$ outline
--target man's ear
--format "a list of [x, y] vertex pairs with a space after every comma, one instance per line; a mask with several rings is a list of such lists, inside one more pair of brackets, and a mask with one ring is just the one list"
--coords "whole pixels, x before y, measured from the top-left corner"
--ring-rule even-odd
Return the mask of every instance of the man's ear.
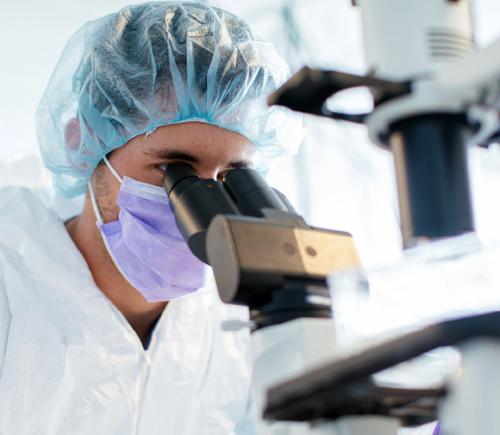
[[64, 138], [67, 149], [72, 150], [76, 150], [79, 148], [81, 139], [80, 127], [80, 123], [78, 118], [71, 118], [67, 123], [64, 129]]

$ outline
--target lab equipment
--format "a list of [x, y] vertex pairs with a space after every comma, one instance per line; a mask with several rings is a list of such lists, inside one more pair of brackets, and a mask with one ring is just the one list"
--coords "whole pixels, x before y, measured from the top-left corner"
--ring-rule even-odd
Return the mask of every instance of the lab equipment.
[[[467, 145], [487, 146], [499, 138], [498, 90], [500, 41], [476, 53], [469, 1], [428, 1], [354, 0], [353, 4], [361, 7], [369, 74], [365, 77], [333, 71], [303, 69], [268, 99], [271, 104], [281, 104], [299, 111], [367, 125], [371, 142], [394, 153], [402, 233], [405, 250], [430, 242], [429, 249], [434, 249], [436, 265], [442, 260], [439, 254], [441, 239], [462, 236], [459, 241], [468, 240], [464, 235], [475, 232], [468, 175]], [[397, 431], [388, 424], [391, 419], [412, 417], [442, 418], [442, 431], [448, 435], [460, 435], [468, 433], [498, 433], [500, 424], [497, 417], [498, 397], [489, 393], [498, 380], [498, 338], [498, 312], [443, 322], [389, 344], [373, 348], [360, 355], [330, 364], [291, 381], [283, 383], [269, 391], [268, 418], [281, 419], [350, 421], [353, 425], [346, 433], [374, 433], [367, 427], [362, 430], [353, 424], [366, 418], [355, 415], [385, 414], [388, 425], [376, 433], [389, 434]], [[428, 349], [447, 344], [458, 344], [463, 359], [462, 373], [442, 391], [382, 391], [360, 374], [370, 365], [370, 376], [396, 362], [381, 363], [393, 345], [399, 363]], [[328, 110], [324, 103], [332, 94], [356, 86], [371, 87], [375, 108], [372, 113], [345, 114]], [[457, 333], [452, 340], [447, 332]], [[482, 312], [497, 308], [484, 307]]]
[[[266, 403], [262, 390], [269, 388], [265, 413], [268, 422], [258, 422], [262, 434], [302, 434], [397, 435], [400, 424], [417, 425], [441, 418], [443, 431], [448, 435], [475, 433], [496, 434], [500, 425], [497, 417], [498, 395], [490, 394], [498, 383], [498, 312], [447, 320], [350, 358], [338, 361], [334, 326], [330, 319], [313, 311], [270, 317], [268, 323], [262, 321], [261, 313], [268, 303], [282, 310], [293, 303], [286, 293], [290, 277], [308, 280], [321, 278], [307, 273], [307, 250], [296, 232], [289, 238], [297, 243], [299, 262], [306, 274], [293, 276], [293, 260], [278, 250], [283, 244], [279, 237], [272, 247], [265, 243], [290, 225], [285, 216], [291, 212], [272, 205], [247, 222], [226, 205], [209, 216], [210, 222], [201, 222], [186, 198], [192, 192], [188, 188], [179, 190], [179, 210], [175, 216], [187, 241], [195, 233], [205, 241], [206, 260], [214, 266], [215, 275], [225, 265], [230, 273], [217, 279], [224, 302], [243, 303], [251, 307], [252, 336], [257, 408]], [[394, 152], [404, 247], [408, 249], [426, 242], [463, 235], [474, 231], [467, 166], [466, 145], [485, 145], [498, 138], [499, 118], [497, 109], [500, 41], [481, 52], [475, 53], [469, 4], [468, 0], [436, 1], [358, 0], [362, 9], [370, 76], [364, 77], [332, 71], [319, 71], [305, 68], [269, 98], [270, 104], [281, 104], [296, 110], [366, 124], [373, 142]], [[436, 347], [457, 344], [463, 357], [462, 374], [443, 388], [407, 389], [376, 386], [370, 379], [371, 375]], [[376, 106], [372, 114], [348, 114], [329, 111], [323, 104], [333, 93], [356, 86], [371, 86]], [[254, 231], [239, 229], [254, 224], [253, 219], [263, 219], [276, 227], [268, 233], [264, 224]], [[327, 254], [334, 241], [322, 242], [324, 232], [318, 231], [313, 250], [318, 246]], [[269, 269], [248, 268], [256, 277], [244, 273], [247, 264], [256, 265], [262, 255]], [[299, 308], [318, 299], [301, 292]], [[336, 255], [353, 249], [353, 244], [337, 248]], [[165, 182], [166, 191], [175, 196], [175, 185]], [[231, 193], [230, 182], [224, 188]], [[230, 194], [231, 206], [236, 196]], [[277, 297], [284, 293], [284, 302]]]
[[[494, 434], [499, 422], [497, 408], [500, 404], [500, 397], [496, 394], [488, 394], [488, 390], [498, 382], [497, 366], [500, 354], [500, 311], [441, 322], [373, 348], [346, 360], [328, 364], [305, 375], [284, 383], [270, 390], [266, 414], [268, 419], [293, 420], [337, 419], [346, 415], [380, 414], [405, 420], [408, 425], [435, 417], [435, 408], [447, 392], [445, 388], [411, 390], [377, 387], [368, 379], [371, 375], [441, 346], [458, 345], [462, 353], [464, 376], [452, 381], [448, 388], [451, 392], [447, 406], [442, 416], [445, 433], [461, 434], [480, 433]], [[481, 369], [488, 369], [491, 384], [486, 384]]]
[[55, 188], [62, 196], [71, 197], [83, 193], [93, 171], [103, 157], [135, 136], [151, 132], [159, 126], [191, 121], [205, 122], [241, 133], [255, 144], [260, 153], [259, 168], [263, 171], [269, 168], [271, 158], [296, 152], [305, 133], [300, 115], [284, 108], [267, 108], [265, 102], [266, 96], [282, 84], [290, 74], [288, 68], [271, 44], [259, 40], [244, 21], [229, 13], [207, 5], [187, 2], [169, 1], [147, 3], [126, 7], [119, 12], [85, 24], [67, 43], [36, 112], [36, 122], [39, 145], [45, 166], [52, 172]]
[[[227, 174], [223, 182], [200, 178], [192, 166], [180, 163], [166, 166], [163, 182], [178, 226], [193, 253], [213, 267], [219, 294], [223, 302], [248, 306], [250, 310], [250, 323], [232, 322], [224, 324], [226, 329], [237, 329], [246, 325], [252, 328], [253, 381], [256, 407], [259, 411], [264, 406], [266, 389], [274, 383], [301, 374], [335, 357], [335, 337], [330, 298], [325, 278], [332, 270], [359, 266], [360, 262], [352, 237], [347, 233], [310, 227], [281, 193], [271, 188], [257, 172], [246, 168], [234, 169]], [[269, 424], [258, 418], [258, 433], [263, 435], [281, 430], [291, 434], [308, 433], [309, 426], [285, 423]]]
[[[361, 0], [354, 2], [361, 8], [369, 75], [359, 76], [333, 71], [321, 71], [304, 68], [268, 99], [271, 104], [279, 104], [309, 113], [366, 124], [372, 142], [393, 153], [396, 172], [402, 233], [405, 249], [423, 242], [459, 235], [474, 231], [466, 149], [467, 144], [486, 145], [498, 128], [492, 112], [498, 94], [496, 83], [500, 67], [494, 61], [500, 48], [500, 42], [480, 52], [474, 52], [474, 40], [469, 1], [427, 0], [423, 2], [396, 2], [389, 0]], [[372, 113], [348, 114], [329, 111], [324, 103], [333, 93], [356, 86], [368, 86], [372, 91], [375, 109]]]
[[196, 256], [213, 267], [219, 293], [223, 302], [245, 305], [253, 310], [251, 316], [258, 328], [271, 325], [299, 317], [331, 318], [330, 301], [325, 279], [328, 273], [335, 269], [358, 265], [360, 261], [351, 237], [348, 233], [310, 227], [301, 216], [296, 213], [284, 195], [270, 187], [261, 175], [255, 171], [247, 168], [234, 169], [227, 174], [223, 182], [200, 178], [195, 169], [186, 163], [167, 165], [163, 179], [163, 183], [181, 233]]
[[119, 271], [145, 298], [149, 302], [168, 301], [186, 295], [206, 286], [211, 276], [211, 268], [202, 262], [192, 254], [176, 226], [172, 209], [169, 205], [168, 197], [164, 190], [160, 187], [137, 181], [129, 177], [121, 178], [105, 156], [105, 163], [121, 185], [116, 202], [120, 209], [119, 220], [103, 224], [90, 180], [89, 190], [100, 231], [109, 254]]

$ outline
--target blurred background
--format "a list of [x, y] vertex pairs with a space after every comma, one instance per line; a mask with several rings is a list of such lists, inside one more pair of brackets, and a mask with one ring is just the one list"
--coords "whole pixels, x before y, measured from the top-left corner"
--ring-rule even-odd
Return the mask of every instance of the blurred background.
[[[298, 155], [281, 161], [270, 174], [270, 183], [284, 192], [312, 225], [347, 231], [353, 234], [364, 265], [370, 268], [396, 261], [401, 256], [398, 214], [392, 156], [369, 143], [364, 127], [308, 116], [306, 120], [309, 132]], [[3, 5], [0, 21], [0, 162], [11, 161], [20, 155], [37, 154], [38, 150], [33, 118], [36, 107], [67, 40], [83, 23], [116, 11], [129, 4], [131, 0], [94, 0], [78, 1], [48, 0], [42, 2], [30, 0], [23, 2], [8, 2]], [[273, 42], [279, 52], [288, 62], [293, 73], [305, 65], [360, 74], [364, 73], [360, 12], [349, 0], [217, 0], [204, 2], [227, 10], [243, 18], [253, 26], [263, 39]], [[498, 147], [487, 150], [473, 150], [471, 160], [476, 218], [480, 235], [487, 240], [500, 238], [500, 209], [498, 205], [500, 194], [500, 152]], [[500, 36], [500, 2], [496, 0], [472, 0], [478, 48], [484, 47]], [[330, 104], [337, 109], [348, 111], [365, 110], [371, 106], [367, 93], [361, 88], [338, 95]]]

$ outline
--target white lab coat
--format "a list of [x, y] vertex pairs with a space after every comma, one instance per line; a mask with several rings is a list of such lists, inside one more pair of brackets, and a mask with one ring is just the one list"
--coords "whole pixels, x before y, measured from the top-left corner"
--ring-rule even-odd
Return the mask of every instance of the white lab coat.
[[16, 186], [0, 188], [0, 435], [78, 435], [154, 435], [158, 434], [183, 435], [254, 434], [254, 415], [250, 397], [250, 340], [248, 331], [222, 332], [220, 323], [227, 318], [243, 318], [249, 314], [241, 308], [229, 307], [220, 302], [213, 284], [192, 294], [170, 302], [155, 327], [149, 347], [146, 351], [125, 318], [96, 286], [86, 262], [70, 238], [60, 218], [31, 190], [25, 187]]

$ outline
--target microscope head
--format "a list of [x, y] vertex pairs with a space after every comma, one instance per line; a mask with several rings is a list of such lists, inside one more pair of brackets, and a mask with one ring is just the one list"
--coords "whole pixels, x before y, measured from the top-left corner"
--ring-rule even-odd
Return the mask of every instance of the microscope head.
[[[352, 237], [347, 233], [310, 227], [293, 208], [284, 195], [269, 186], [263, 177], [254, 170], [244, 168], [234, 169], [227, 174], [224, 181], [202, 179], [189, 164], [176, 164], [167, 166], [163, 180], [180, 231], [194, 254], [200, 259], [213, 267], [219, 293], [223, 302], [249, 306], [252, 310], [273, 302], [279, 292], [286, 291], [289, 296], [299, 288], [302, 300], [306, 295], [319, 291], [329, 299], [326, 278], [335, 269], [357, 266], [360, 262]], [[320, 308], [331, 313], [329, 304]], [[300, 310], [301, 301], [296, 308], [296, 315]], [[315, 304], [309, 304], [305, 312]]]

